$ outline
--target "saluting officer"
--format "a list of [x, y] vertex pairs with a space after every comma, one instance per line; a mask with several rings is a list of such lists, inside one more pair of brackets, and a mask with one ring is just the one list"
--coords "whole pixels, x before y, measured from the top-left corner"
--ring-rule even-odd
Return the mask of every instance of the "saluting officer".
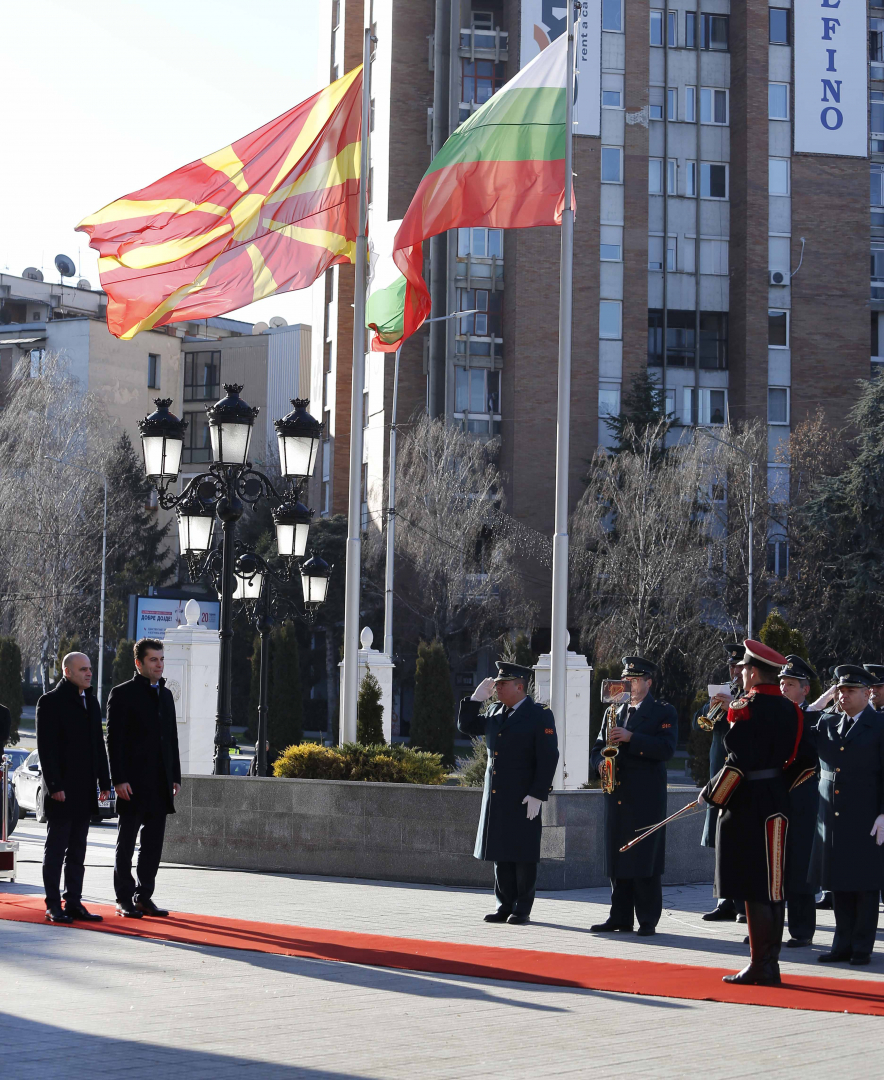
[[650, 691], [658, 669], [655, 664], [641, 657], [627, 656], [622, 658], [622, 678], [630, 681], [630, 702], [618, 707], [615, 725], [605, 723], [591, 751], [590, 765], [602, 773], [604, 760], [602, 752], [608, 742], [617, 746], [615, 790], [605, 796], [605, 874], [611, 880], [612, 894], [610, 913], [606, 922], [590, 926], [594, 932], [631, 932], [637, 917], [639, 936], [652, 936], [662, 913], [662, 876], [665, 854], [665, 828], [629, 851], [621, 853], [619, 849], [635, 837], [640, 829], [667, 816], [667, 773], [665, 764], [674, 754], [677, 741], [677, 713], [672, 705], [656, 700]]
[[[459, 731], [470, 736], [485, 736], [488, 756], [481, 813], [474, 853], [476, 859], [494, 862], [497, 910], [485, 916], [485, 922], [527, 924], [534, 899], [542, 835], [541, 807], [551, 788], [559, 755], [553, 714], [526, 695], [532, 671], [515, 663], [497, 662], [498, 675], [482, 681], [469, 699], [461, 700], [458, 722]], [[479, 712], [495, 690], [498, 700], [483, 716]]]
[[884, 879], [884, 720], [869, 703], [873, 675], [855, 664], [836, 667], [838, 712], [826, 711], [815, 726], [820, 764], [818, 823], [812, 853], [812, 873], [833, 896], [836, 928], [831, 951], [817, 958], [824, 963], [848, 960], [853, 965], [864, 965], [870, 961], [878, 923], [878, 898]]
[[816, 896], [820, 882], [809, 877], [812, 850], [817, 821], [819, 760], [814, 747], [815, 741], [812, 729], [822, 714], [809, 710], [807, 699], [811, 681], [819, 677], [809, 663], [800, 656], [789, 654], [780, 672], [779, 684], [783, 696], [797, 704], [804, 714], [803, 741], [800, 750], [801, 774], [790, 776], [788, 841], [786, 847], [785, 893], [790, 937], [785, 946], [793, 948], [811, 945], [816, 927]]
[[864, 664], [863, 667], [868, 672], [872, 679], [870, 698], [870, 703], [874, 709], [880, 713], [884, 713], [884, 665], [876, 664]]

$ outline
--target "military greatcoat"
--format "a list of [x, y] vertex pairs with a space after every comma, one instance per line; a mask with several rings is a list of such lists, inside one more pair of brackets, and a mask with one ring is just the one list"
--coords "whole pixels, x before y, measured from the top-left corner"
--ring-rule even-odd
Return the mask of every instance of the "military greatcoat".
[[[724, 764], [726, 756], [723, 745], [723, 738], [728, 728], [725, 711], [712, 729], [712, 738], [709, 751], [709, 777], [715, 776], [720, 771]], [[714, 848], [718, 813], [718, 807], [710, 805], [707, 809], [701, 841], [701, 846]], [[697, 717], [707, 715], [712, 702], [707, 702], [695, 716], [692, 725], [695, 729], [700, 729]]]
[[[818, 792], [818, 771], [819, 761], [815, 747], [816, 739], [814, 728], [821, 714], [802, 710], [804, 715], [804, 729], [795, 765], [786, 773], [787, 784], [790, 788], [788, 799], [788, 812], [789, 824], [785, 865], [785, 898], [814, 895], [819, 891], [818, 882], [809, 872], [816, 829], [819, 797]], [[793, 787], [795, 780], [810, 768], [816, 773]]]
[[485, 737], [488, 753], [482, 807], [474, 852], [474, 858], [497, 862], [539, 862], [542, 831], [541, 814], [529, 821], [523, 800], [529, 795], [542, 801], [547, 801], [559, 756], [553, 713], [526, 697], [513, 713], [500, 703], [493, 705], [486, 714], [481, 715], [483, 703], [467, 699], [461, 701], [457, 728], [464, 734]]
[[[632, 733], [632, 740], [619, 744], [619, 753], [616, 759], [616, 786], [613, 793], [605, 795], [605, 847], [604, 874], [611, 879], [650, 877], [663, 872], [665, 853], [665, 827], [628, 852], [622, 853], [618, 849], [637, 836], [639, 831], [667, 817], [667, 774], [665, 762], [672, 758], [677, 745], [677, 713], [672, 705], [658, 701], [649, 693], [627, 721], [629, 705], [620, 705], [612, 726], [627, 727]], [[607, 739], [607, 721], [602, 728], [590, 754], [591, 768], [597, 773]]]
[[876, 817], [884, 812], [884, 718], [868, 705], [844, 737], [840, 733], [843, 716], [835, 712], [824, 712], [816, 725], [816, 743], [820, 764], [818, 816], [811, 863], [811, 875], [825, 890], [849, 892], [873, 891], [884, 888], [884, 846], [879, 846], [870, 832]]

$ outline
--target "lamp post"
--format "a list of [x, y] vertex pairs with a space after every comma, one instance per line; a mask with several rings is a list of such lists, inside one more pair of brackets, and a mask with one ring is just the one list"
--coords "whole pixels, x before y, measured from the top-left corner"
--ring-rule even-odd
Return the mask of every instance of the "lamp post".
[[[275, 422], [284, 487], [280, 492], [266, 475], [253, 468], [248, 456], [253, 425], [258, 412], [240, 398], [241, 385], [225, 384], [225, 397], [206, 408], [213, 461], [207, 470], [191, 478], [178, 496], [168, 491], [180, 473], [186, 423], [170, 412], [171, 399], [156, 399], [157, 410], [139, 422], [146, 474], [156, 488], [160, 506], [177, 512], [181, 551], [187, 560], [192, 580], [208, 578], [220, 596], [220, 652], [215, 743], [214, 774], [230, 774], [232, 666], [232, 604], [235, 599], [254, 599], [261, 594], [261, 584], [255, 589], [258, 571], [251, 572], [250, 564], [237, 576], [236, 524], [246, 508], [266, 499], [273, 504], [278, 549], [289, 574], [295, 561], [302, 558], [312, 513], [300, 502], [300, 493], [315, 464], [322, 425], [307, 413], [308, 400], [293, 399], [293, 412]], [[212, 548], [215, 518], [221, 522], [221, 548]]]

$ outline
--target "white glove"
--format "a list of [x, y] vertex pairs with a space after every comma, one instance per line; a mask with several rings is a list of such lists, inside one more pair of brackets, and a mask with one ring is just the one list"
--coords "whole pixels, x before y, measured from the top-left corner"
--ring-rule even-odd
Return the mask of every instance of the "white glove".
[[875, 819], [870, 835], [875, 836], [876, 844], [880, 847], [884, 842], [884, 813]]
[[523, 806], [527, 804], [527, 820], [534, 820], [540, 812], [542, 801], [526, 794], [526, 796], [522, 801]]
[[700, 791], [697, 797], [697, 802], [698, 806], [702, 806], [707, 805], [707, 801], [704, 795], [703, 791]]
[[476, 688], [471, 696], [471, 700], [481, 702], [485, 702], [491, 697], [494, 690], [494, 680], [491, 676], [483, 680]]

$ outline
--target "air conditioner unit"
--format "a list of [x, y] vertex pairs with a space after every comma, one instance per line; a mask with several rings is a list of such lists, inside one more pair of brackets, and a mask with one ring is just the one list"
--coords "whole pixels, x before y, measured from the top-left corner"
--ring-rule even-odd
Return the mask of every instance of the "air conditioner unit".
[[769, 284], [773, 286], [783, 286], [789, 283], [790, 274], [788, 271], [778, 270], [769, 270]]

